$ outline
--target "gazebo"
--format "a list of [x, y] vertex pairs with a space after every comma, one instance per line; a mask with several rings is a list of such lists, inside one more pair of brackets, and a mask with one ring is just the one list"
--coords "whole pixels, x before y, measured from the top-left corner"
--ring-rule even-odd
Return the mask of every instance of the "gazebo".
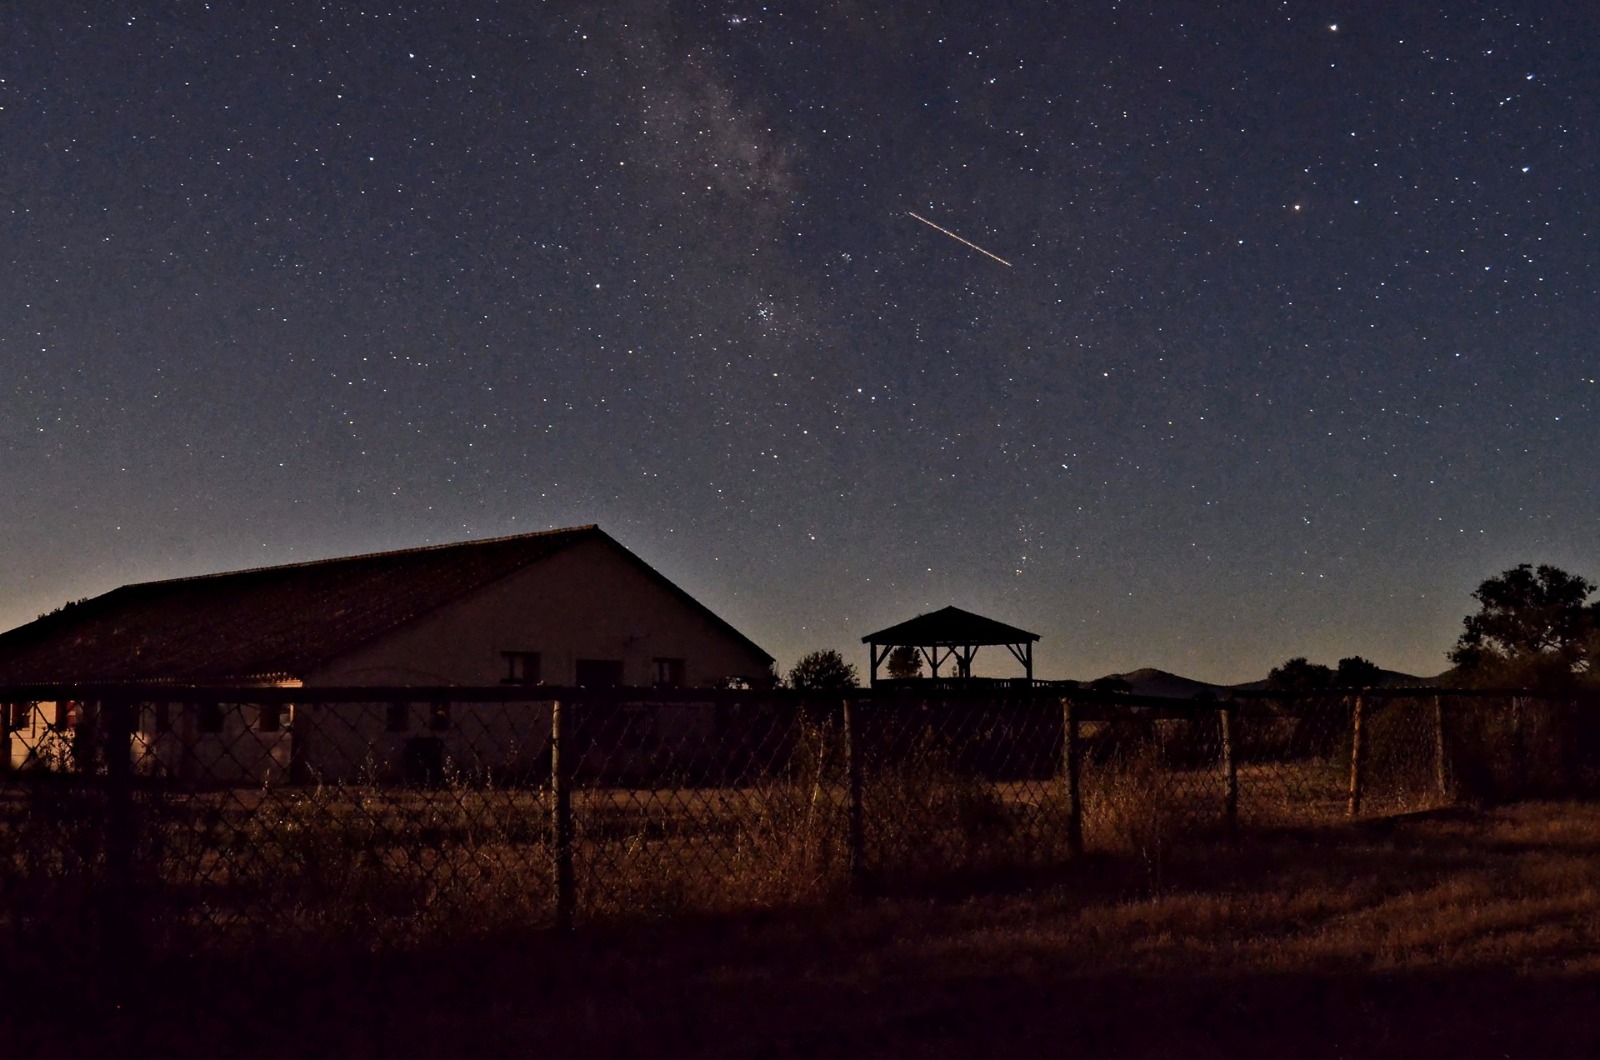
[[913, 647], [929, 663], [932, 677], [938, 678], [940, 665], [954, 658], [957, 678], [970, 678], [972, 661], [979, 647], [987, 645], [1004, 645], [1024, 668], [1028, 681], [1033, 677], [1033, 642], [1040, 640], [1039, 635], [951, 606], [922, 615], [863, 637], [861, 641], [869, 645], [871, 658], [870, 684], [877, 685], [879, 667], [895, 647]]

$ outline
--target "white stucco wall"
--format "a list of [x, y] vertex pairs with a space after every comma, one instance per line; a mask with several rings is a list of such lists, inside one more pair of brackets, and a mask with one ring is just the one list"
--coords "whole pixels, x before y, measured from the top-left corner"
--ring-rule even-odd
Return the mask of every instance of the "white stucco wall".
[[[309, 704], [317, 687], [345, 685], [494, 685], [508, 675], [504, 652], [538, 652], [543, 685], [576, 684], [578, 659], [620, 661], [625, 685], [648, 686], [654, 682], [656, 658], [684, 659], [685, 686], [711, 686], [730, 676], [758, 677], [766, 671], [767, 660], [603, 541], [585, 541], [358, 649], [305, 677]], [[300, 707], [296, 756], [307, 775], [327, 780], [388, 779], [406, 774], [408, 757], [430, 752], [415, 741], [438, 741], [437, 751], [450, 767], [472, 775], [537, 772], [548, 759], [551, 708], [530, 688], [528, 701], [500, 704], [452, 704], [447, 728], [429, 727], [430, 704], [414, 702], [405, 731], [389, 731], [387, 704]], [[676, 708], [652, 727], [651, 749], [666, 743], [685, 749], [704, 746], [712, 728], [711, 711]]]
[[582, 542], [346, 655], [305, 678], [306, 685], [367, 684], [495, 684], [506, 675], [505, 651], [535, 651], [541, 654], [543, 683], [553, 685], [574, 684], [578, 659], [621, 660], [624, 685], [647, 686], [654, 682], [654, 658], [683, 658], [686, 664], [685, 685], [704, 687], [732, 675], [759, 676], [766, 671], [767, 661], [601, 540]]

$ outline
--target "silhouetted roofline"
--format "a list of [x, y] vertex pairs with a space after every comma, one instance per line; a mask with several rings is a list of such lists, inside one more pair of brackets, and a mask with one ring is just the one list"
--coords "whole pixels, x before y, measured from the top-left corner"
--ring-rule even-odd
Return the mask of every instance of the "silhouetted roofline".
[[107, 593], [192, 582], [202, 582], [254, 574], [283, 572], [363, 561], [396, 558], [411, 555], [500, 544], [563, 535], [597, 534], [617, 543], [596, 524], [583, 525], [517, 534], [362, 553], [280, 564], [275, 564], [125, 584]]
[[133, 583], [70, 606], [0, 635], [0, 681], [278, 680], [302, 676], [430, 615], [491, 584], [586, 541], [602, 542], [722, 632], [770, 663], [772, 656], [598, 527], [590, 525]]
[[683, 602], [698, 611], [716, 627], [740, 641], [748, 648], [771, 663], [775, 663], [776, 659], [723, 618], [691, 594], [680, 587], [596, 525], [581, 528], [588, 529], [615, 546], [630, 561], [646, 574], [657, 581]]
[[862, 637], [862, 643], [877, 645], [927, 647], [1021, 644], [1039, 641], [1039, 635], [953, 606], [948, 606], [940, 610], [921, 615]]

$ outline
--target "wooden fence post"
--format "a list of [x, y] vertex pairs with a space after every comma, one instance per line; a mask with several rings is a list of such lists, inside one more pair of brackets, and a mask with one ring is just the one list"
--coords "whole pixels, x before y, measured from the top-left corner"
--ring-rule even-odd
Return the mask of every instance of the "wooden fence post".
[[576, 899], [573, 865], [573, 825], [571, 799], [571, 785], [573, 773], [572, 749], [567, 742], [568, 720], [562, 702], [556, 699], [551, 706], [552, 855], [555, 895], [555, 921], [557, 930], [568, 931], [574, 926]]
[[1220, 708], [1221, 763], [1224, 776], [1224, 821], [1226, 830], [1231, 837], [1237, 834], [1238, 818], [1238, 779], [1234, 735], [1234, 708], [1230, 705], [1225, 705]]
[[865, 854], [865, 830], [860, 736], [852, 702], [846, 697], [842, 704], [842, 738], [846, 772], [847, 794], [847, 860], [848, 882], [851, 893], [859, 895], [866, 890], [867, 872]]
[[1081, 778], [1081, 750], [1079, 738], [1079, 722], [1074, 700], [1070, 697], [1064, 697], [1061, 701], [1063, 732], [1063, 770], [1066, 787], [1067, 815], [1067, 844], [1069, 854], [1075, 858], [1082, 855], [1084, 849], [1082, 823]]
[[1367, 697], [1363, 694], [1355, 698], [1352, 714], [1352, 743], [1347, 816], [1352, 819], [1359, 818], [1361, 811], [1365, 761], [1366, 754], [1364, 734], [1364, 717]]
[[1433, 698], [1434, 730], [1435, 739], [1434, 754], [1434, 766], [1437, 794], [1447, 802], [1453, 801], [1449, 772], [1449, 764], [1445, 714], [1442, 695], [1435, 694]]

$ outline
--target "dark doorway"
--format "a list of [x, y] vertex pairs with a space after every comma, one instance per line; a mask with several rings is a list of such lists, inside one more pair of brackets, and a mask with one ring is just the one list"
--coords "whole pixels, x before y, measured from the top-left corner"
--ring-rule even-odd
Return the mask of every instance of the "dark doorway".
[[444, 744], [441, 738], [419, 736], [408, 739], [404, 746], [404, 771], [406, 782], [430, 786], [442, 782], [444, 770]]

